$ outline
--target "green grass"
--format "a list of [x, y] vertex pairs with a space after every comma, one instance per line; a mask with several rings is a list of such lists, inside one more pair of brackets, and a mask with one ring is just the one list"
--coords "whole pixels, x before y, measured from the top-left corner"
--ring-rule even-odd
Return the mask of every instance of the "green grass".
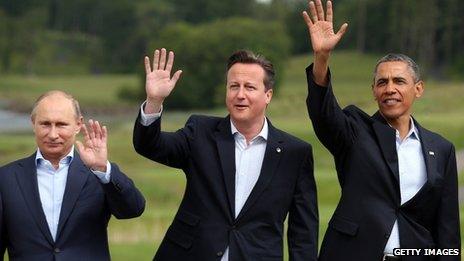
[[[184, 174], [180, 171], [152, 162], [137, 155], [132, 146], [132, 131], [133, 123], [139, 104], [130, 105], [126, 104], [132, 115], [112, 121], [109, 126], [109, 142], [110, 160], [118, 163], [122, 170], [134, 180], [147, 199], [146, 212], [139, 218], [131, 220], [111, 220], [109, 230], [110, 245], [113, 260], [147, 260], [151, 259], [174, 216], [183, 194], [185, 185]], [[304, 70], [311, 60], [311, 56], [300, 56], [290, 60], [286, 68], [286, 73], [278, 92], [269, 106], [268, 115], [274, 125], [312, 144], [315, 158], [315, 173], [318, 190], [320, 221], [320, 240], [324, 234], [329, 219], [338, 201], [340, 192], [332, 157], [316, 138], [307, 114], [305, 103], [307, 91]], [[104, 107], [106, 112], [121, 105], [121, 101], [116, 96], [121, 85], [137, 87], [137, 76], [106, 75], [108, 76], [80, 76], [24, 78], [20, 76], [2, 76], [0, 84], [0, 99], [9, 99], [31, 105], [35, 97], [45, 90], [58, 88], [70, 91], [79, 99], [83, 108], [89, 106]], [[455, 144], [458, 149], [464, 149], [464, 108], [463, 83], [459, 82], [426, 82], [425, 96], [415, 103], [415, 116], [423, 126], [438, 132]], [[370, 113], [374, 113], [377, 108], [371, 93], [372, 70], [377, 57], [361, 55], [349, 52], [338, 52], [332, 56], [333, 60], [331, 67], [334, 91], [341, 105], [355, 104]], [[27, 155], [31, 154], [36, 147], [31, 132], [0, 134], [0, 165]], [[167, 108], [163, 117], [163, 130], [174, 130], [181, 127], [192, 112], [172, 112]], [[225, 109], [215, 109], [201, 113], [220, 115], [226, 115]], [[464, 209], [461, 204], [461, 224], [464, 224]], [[461, 185], [463, 180], [461, 172], [460, 179]]]

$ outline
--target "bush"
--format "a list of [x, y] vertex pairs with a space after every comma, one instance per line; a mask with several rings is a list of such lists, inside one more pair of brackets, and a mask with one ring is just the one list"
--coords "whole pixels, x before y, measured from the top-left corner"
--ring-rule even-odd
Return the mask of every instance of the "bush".
[[[175, 52], [175, 63], [173, 73], [177, 68], [183, 70], [182, 76], [175, 89], [166, 101], [166, 105], [170, 108], [183, 109], [200, 108], [211, 108], [224, 103], [224, 90], [227, 58], [235, 51], [241, 49], [248, 49], [264, 55], [273, 62], [277, 73], [277, 82], [281, 79], [283, 63], [288, 57], [290, 42], [281, 24], [270, 22], [266, 23], [246, 18], [236, 17], [195, 26], [183, 23], [179, 23], [166, 27], [150, 44], [151, 49], [164, 47]], [[150, 57], [153, 51], [150, 50]], [[145, 76], [143, 75], [143, 85]]]

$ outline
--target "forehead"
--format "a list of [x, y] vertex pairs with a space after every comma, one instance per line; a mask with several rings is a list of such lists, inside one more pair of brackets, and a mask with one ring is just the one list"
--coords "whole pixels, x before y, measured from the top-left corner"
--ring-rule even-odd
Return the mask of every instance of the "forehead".
[[35, 114], [36, 119], [44, 120], [59, 121], [70, 121], [76, 119], [74, 110], [73, 103], [70, 99], [65, 97], [61, 95], [52, 95], [44, 98], [38, 103], [36, 110], [36, 116]]
[[243, 81], [262, 82], [264, 78], [265, 74], [264, 69], [258, 64], [252, 64], [236, 63], [228, 70], [227, 75], [227, 80], [228, 82], [233, 81]]
[[377, 68], [377, 70], [375, 76], [376, 79], [383, 78], [397, 78], [399, 77], [409, 79], [413, 79], [413, 72], [406, 62], [400, 61], [390, 61], [388, 62], [384, 62], [379, 64]]

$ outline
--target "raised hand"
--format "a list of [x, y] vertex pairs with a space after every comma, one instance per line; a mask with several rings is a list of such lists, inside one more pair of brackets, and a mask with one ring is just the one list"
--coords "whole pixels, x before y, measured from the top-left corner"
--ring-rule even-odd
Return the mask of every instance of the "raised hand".
[[84, 142], [76, 141], [77, 148], [82, 161], [88, 167], [93, 170], [97, 170], [99, 171], [106, 172], [107, 160], [107, 130], [106, 126], [101, 127], [98, 121], [93, 121], [91, 118], [89, 121], [89, 131], [84, 122], [81, 128], [83, 132]]
[[147, 96], [147, 103], [145, 109], [145, 113], [150, 113], [159, 112], [161, 106], [164, 100], [172, 91], [182, 72], [181, 70], [176, 71], [171, 78], [171, 72], [174, 61], [174, 52], [170, 51], [167, 58], [166, 49], [162, 47], [161, 51], [157, 49], [154, 53], [153, 63], [153, 67], [150, 66], [150, 60], [148, 56], [145, 57], [146, 83], [145, 87]]
[[326, 9], [326, 15], [324, 12], [321, 0], [309, 1], [309, 6], [310, 16], [305, 10], [303, 13], [303, 17], [308, 27], [309, 32], [313, 49], [315, 53], [329, 54], [340, 40], [346, 31], [348, 24], [344, 23], [338, 31], [337, 33], [334, 32], [333, 27], [333, 15], [332, 2], [327, 0]]

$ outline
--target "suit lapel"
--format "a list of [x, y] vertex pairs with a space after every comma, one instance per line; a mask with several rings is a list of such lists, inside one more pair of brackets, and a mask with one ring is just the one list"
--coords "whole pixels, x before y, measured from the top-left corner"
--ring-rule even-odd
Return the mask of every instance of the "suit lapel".
[[58, 241], [61, 232], [73, 209], [77, 199], [86, 181], [89, 176], [89, 168], [85, 167], [80, 158], [77, 152], [75, 152], [73, 160], [69, 167], [68, 172], [65, 191], [64, 193], [60, 215], [57, 233], [56, 237]]
[[40, 199], [40, 196], [38, 188], [37, 173], [37, 168], [35, 162], [35, 153], [33, 155], [19, 163], [22, 168], [15, 173], [20, 188], [27, 205], [37, 225], [51, 245], [53, 243], [53, 239], [47, 223]]
[[285, 153], [285, 149], [283, 146], [281, 136], [268, 120], [269, 131], [267, 143], [264, 157], [259, 177], [255, 185], [245, 203], [237, 218], [238, 221], [256, 201], [264, 190], [269, 184], [277, 169], [279, 165], [282, 154]]
[[372, 116], [374, 120], [372, 125], [378, 141], [380, 147], [382, 151], [382, 154], [390, 170], [393, 174], [397, 182], [399, 183], [399, 169], [397, 152], [396, 147], [396, 134], [395, 130], [388, 125], [383, 117], [378, 112]]
[[229, 115], [219, 123], [218, 128], [215, 134], [217, 148], [221, 164], [223, 177], [224, 179], [228, 202], [229, 204], [230, 217], [233, 221], [235, 210], [235, 145], [235, 141], [231, 132], [230, 121]]
[[421, 144], [423, 155], [426, 167], [427, 177], [427, 182], [425, 183], [434, 184], [438, 177], [436, 174], [437, 167], [436, 156], [435, 154], [439, 152], [435, 148], [433, 139], [427, 130], [423, 129], [414, 119], [414, 123], [417, 128], [419, 132], [420, 137], [419, 137]]

